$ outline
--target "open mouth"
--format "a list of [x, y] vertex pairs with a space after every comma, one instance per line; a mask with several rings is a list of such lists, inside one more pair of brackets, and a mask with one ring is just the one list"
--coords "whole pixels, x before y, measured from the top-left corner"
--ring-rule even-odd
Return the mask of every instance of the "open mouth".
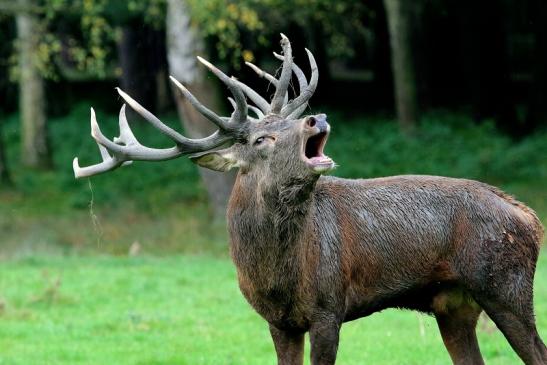
[[326, 143], [328, 136], [328, 131], [323, 131], [309, 137], [304, 144], [304, 157], [305, 161], [308, 165], [313, 171], [321, 173], [329, 170], [334, 167], [334, 163], [332, 159], [323, 153], [323, 149]]

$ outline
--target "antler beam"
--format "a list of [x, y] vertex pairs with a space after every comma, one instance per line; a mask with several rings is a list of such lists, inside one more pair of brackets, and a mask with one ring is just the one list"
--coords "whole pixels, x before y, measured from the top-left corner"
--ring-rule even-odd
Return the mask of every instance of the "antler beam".
[[160, 161], [172, 159], [185, 154], [210, 150], [231, 140], [232, 136], [220, 130], [207, 137], [199, 139], [186, 138], [163, 123], [120, 89], [117, 89], [120, 95], [134, 110], [157, 129], [176, 143], [175, 147], [160, 149], [147, 147], [140, 144], [129, 127], [125, 113], [126, 103], [122, 106], [119, 116], [119, 124], [120, 136], [113, 139], [112, 141], [105, 137], [101, 131], [93, 107], [91, 111], [91, 134], [97, 143], [103, 160], [101, 163], [81, 168], [77, 157], [73, 161], [73, 168], [76, 179], [100, 174], [130, 163], [135, 160], [148, 161]]
[[[287, 119], [296, 119], [305, 111], [308, 101], [315, 91], [318, 81], [318, 68], [313, 54], [306, 48], [311, 68], [311, 77], [309, 85], [302, 69], [293, 62], [291, 45], [287, 37], [281, 34], [282, 39], [281, 41], [283, 56], [274, 52], [274, 56], [283, 62], [282, 71], [279, 79], [250, 62], [245, 62], [258, 76], [267, 80], [276, 87], [276, 91], [269, 107], [264, 99], [258, 96], [262, 100], [255, 101], [253, 97], [244, 90], [247, 95], [265, 113], [278, 114]], [[299, 85], [299, 95], [289, 102], [287, 90], [291, 77], [291, 68], [298, 81]], [[279, 104], [279, 95], [283, 95], [283, 101]], [[244, 88], [248, 86], [243, 84]]]
[[[293, 72], [297, 78], [299, 85], [299, 92], [301, 93], [308, 87], [308, 83], [304, 73], [300, 67], [293, 62], [292, 67]], [[305, 110], [307, 106], [307, 102], [304, 103], [287, 116], [285, 117], [290, 120], [298, 118]], [[284, 59], [283, 56], [274, 52], [274, 55], [277, 59], [282, 60]]]
[[305, 105], [308, 101], [313, 95], [317, 86], [318, 82], [318, 69], [317, 64], [313, 55], [306, 47], [306, 51], [308, 56], [311, 69], [312, 72], [311, 77], [309, 84], [305, 89], [300, 91], [300, 95], [291, 101], [281, 109], [280, 116], [286, 117], [297, 110], [300, 106]]
[[207, 137], [199, 139], [191, 139], [184, 136], [163, 123], [156, 117], [119, 88], [116, 89], [126, 103], [159, 131], [176, 143], [174, 147], [163, 149], [150, 148], [140, 144], [132, 132], [127, 121], [124, 104], [120, 110], [119, 121], [120, 136], [111, 141], [103, 135], [97, 122], [95, 112], [91, 108], [91, 134], [97, 143], [103, 160], [101, 163], [81, 168], [77, 156], [73, 161], [73, 169], [76, 178], [88, 177], [106, 172], [128, 164], [135, 160], [150, 161], [158, 161], [172, 159], [184, 154], [207, 151], [237, 138], [247, 129], [248, 119], [248, 106], [241, 88], [236, 81], [230, 78], [208, 62], [198, 56], [199, 60], [227, 85], [234, 97], [235, 110], [230, 118], [222, 118], [200, 103], [182, 84], [172, 77], [170, 78], [181, 92], [198, 111], [219, 128], [216, 132]]
[[281, 75], [280, 76], [277, 87], [270, 106], [270, 112], [274, 114], [279, 114], [283, 106], [284, 97], [289, 85], [291, 77], [292, 70], [291, 66], [293, 62], [292, 57], [292, 50], [290, 42], [286, 36], [281, 33], [281, 44], [283, 52], [284, 58]]

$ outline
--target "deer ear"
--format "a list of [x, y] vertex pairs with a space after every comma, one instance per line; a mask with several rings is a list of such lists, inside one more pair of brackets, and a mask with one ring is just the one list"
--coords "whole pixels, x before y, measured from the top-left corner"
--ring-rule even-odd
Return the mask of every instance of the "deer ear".
[[197, 164], [202, 167], [217, 171], [224, 172], [236, 167], [240, 167], [240, 161], [236, 157], [232, 149], [230, 148], [220, 150], [203, 152], [194, 154], [189, 157], [191, 161]]

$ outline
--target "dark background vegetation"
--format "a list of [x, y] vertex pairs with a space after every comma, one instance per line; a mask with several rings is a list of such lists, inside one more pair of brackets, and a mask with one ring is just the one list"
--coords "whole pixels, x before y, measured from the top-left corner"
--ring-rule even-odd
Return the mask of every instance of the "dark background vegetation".
[[[184, 251], [205, 232], [218, 231], [215, 239], [224, 240], [223, 229], [207, 229], [210, 218], [222, 222], [223, 206], [215, 197], [215, 190], [190, 162], [183, 159], [159, 164], [141, 163], [90, 180], [74, 181], [71, 170], [71, 159], [78, 155], [83, 165], [99, 162], [99, 153], [88, 133], [89, 106], [96, 107], [100, 124], [110, 138], [117, 133], [116, 115], [121, 103], [113, 88], [119, 85], [142, 104], [178, 129], [182, 119], [187, 127], [204, 123], [186, 116], [166, 79], [174, 66], [168, 62], [169, 42], [165, 39], [169, 26], [183, 38], [190, 30], [202, 48], [197, 52], [266, 95], [272, 94], [268, 84], [243, 65], [247, 59], [274, 73], [280, 66], [270, 53], [278, 50], [279, 31], [291, 37], [296, 61], [308, 71], [304, 46], [313, 51], [320, 67], [320, 85], [311, 105], [311, 111], [326, 110], [334, 130], [326, 151], [340, 164], [336, 175], [356, 178], [408, 173], [437, 174], [478, 179], [504, 187], [543, 213], [546, 204], [547, 156], [546, 70], [547, 56], [544, 1], [486, 0], [480, 2], [427, 0], [409, 2], [392, 0], [348, 1], [307, 0], [293, 1], [184, 1], [21, 0], [0, 2], [0, 151], [2, 247], [16, 248], [35, 240], [66, 250], [100, 241], [105, 245], [94, 249], [122, 253], [136, 240], [148, 250], [161, 252], [163, 247]], [[221, 86], [206, 73], [201, 73], [205, 87], [195, 93], [207, 104], [227, 113], [228, 109]], [[135, 116], [134, 127], [144, 143], [164, 146], [168, 143]], [[190, 24], [166, 22], [166, 14], [181, 4]], [[190, 222], [197, 237], [185, 240], [177, 227]], [[32, 21], [31, 37], [25, 37], [20, 26], [21, 18]], [[171, 225], [159, 234], [153, 225], [172, 220]], [[151, 222], [146, 235], [139, 231], [145, 222]], [[220, 179], [220, 184], [231, 185], [230, 177]], [[34, 72], [25, 79], [25, 68]], [[79, 229], [69, 229], [76, 221]]]

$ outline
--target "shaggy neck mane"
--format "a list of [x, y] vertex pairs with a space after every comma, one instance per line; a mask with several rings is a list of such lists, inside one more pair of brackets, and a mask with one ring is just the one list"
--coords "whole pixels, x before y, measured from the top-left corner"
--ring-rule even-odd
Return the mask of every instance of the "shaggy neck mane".
[[271, 184], [265, 184], [254, 176], [245, 175], [245, 176], [238, 175], [230, 206], [234, 209], [244, 209], [252, 214], [252, 220], [256, 226], [267, 226], [266, 232], [272, 232], [271, 236], [260, 241], [274, 240], [276, 245], [288, 243], [298, 239], [299, 233], [303, 228], [313, 197], [312, 195], [317, 179], [309, 179], [293, 178]]
[[[270, 278], [264, 277], [264, 281], [270, 281], [275, 276], [274, 270], [276, 263], [282, 263], [286, 273], [294, 270], [299, 254], [299, 242], [307, 224], [310, 210], [313, 200], [312, 192], [316, 181], [304, 180], [288, 181], [284, 184], [262, 184], [253, 176], [238, 174], [228, 209], [228, 223], [230, 232], [232, 256], [238, 266], [257, 279], [267, 271]], [[264, 269], [271, 266], [272, 271]], [[275, 272], [279, 272], [279, 265]]]
[[284, 184], [261, 184], [259, 180], [247, 175], [238, 174], [228, 209], [228, 225], [230, 233], [230, 249], [232, 258], [238, 269], [238, 276], [244, 292], [262, 293], [282, 307], [290, 307], [294, 299], [295, 291], [301, 280], [301, 270], [306, 248], [301, 244], [312, 237], [303, 237], [304, 232], [309, 232], [309, 219], [314, 199], [312, 193], [316, 181], [288, 181]]

